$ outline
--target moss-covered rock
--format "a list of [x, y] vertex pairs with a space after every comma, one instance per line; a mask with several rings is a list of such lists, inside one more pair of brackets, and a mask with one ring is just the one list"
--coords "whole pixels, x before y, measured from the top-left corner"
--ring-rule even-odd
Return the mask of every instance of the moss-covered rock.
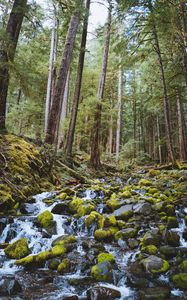
[[150, 169], [149, 172], [149, 176], [152, 177], [158, 176], [162, 173], [161, 172], [160, 170]]
[[70, 270], [70, 260], [68, 259], [63, 259], [61, 263], [59, 264], [57, 269], [59, 273], [63, 274], [69, 272]]
[[125, 191], [121, 194], [122, 199], [123, 198], [130, 198], [132, 195], [130, 191], [129, 190], [127, 190]]
[[127, 240], [130, 238], [132, 238], [136, 237], [137, 233], [137, 229], [135, 228], [125, 228], [127, 229], [123, 229], [119, 231], [115, 234], [115, 239], [118, 240], [120, 239]]
[[64, 245], [57, 245], [53, 247], [52, 248], [51, 250], [53, 257], [57, 257], [62, 255], [66, 253], [66, 247], [65, 249]]
[[145, 247], [142, 247], [141, 251], [151, 255], [153, 255], [157, 254], [158, 250], [158, 248], [154, 245], [149, 245]]
[[168, 228], [177, 228], [178, 226], [178, 222], [176, 217], [172, 217], [170, 215], [167, 219], [167, 224]]
[[98, 229], [102, 229], [104, 226], [104, 221], [105, 221], [104, 217], [100, 214], [94, 211], [93, 212], [92, 211], [88, 217], [86, 217], [85, 221], [85, 225], [89, 228], [94, 224], [96, 224]]
[[57, 270], [58, 267], [60, 263], [59, 260], [54, 258], [55, 259], [53, 259], [49, 262], [48, 267], [50, 270]]
[[100, 264], [104, 262], [108, 262], [113, 263], [115, 262], [115, 259], [113, 255], [109, 253], [100, 253], [97, 258], [98, 262], [98, 264]]
[[113, 233], [109, 230], [105, 230], [99, 229], [95, 231], [94, 236], [96, 240], [100, 241], [104, 241], [108, 242], [112, 240], [113, 238]]
[[15, 259], [20, 259], [28, 255], [30, 251], [30, 250], [28, 246], [28, 240], [25, 238], [23, 238], [17, 241], [12, 244], [11, 244], [4, 250], [6, 255], [10, 258]]
[[187, 216], [184, 217], [185, 224], [187, 227]]
[[69, 204], [69, 209], [71, 213], [76, 213], [80, 206], [84, 204], [84, 200], [80, 198], [74, 197], [73, 199]]
[[100, 281], [111, 282], [112, 278], [112, 267], [110, 263], [106, 261], [100, 264], [98, 264], [92, 267], [91, 272], [92, 277], [98, 281]]
[[117, 221], [115, 217], [116, 216], [111, 215], [113, 216], [107, 216], [104, 221], [104, 225], [105, 227], [116, 226], [117, 225]]
[[57, 199], [64, 200], [68, 197], [67, 193], [63, 192], [61, 192], [57, 197]]
[[37, 218], [41, 227], [47, 229], [51, 228], [52, 226], [53, 216], [51, 212], [47, 210], [37, 216]]
[[187, 260], [185, 260], [180, 264], [180, 268], [182, 271], [187, 273]]
[[89, 214], [93, 211], [95, 211], [95, 206], [93, 204], [87, 203], [89, 204], [82, 205], [81, 204], [77, 210], [77, 213], [78, 217], [81, 217]]
[[142, 246], [144, 246], [144, 247], [149, 245], [153, 245], [158, 246], [160, 242], [160, 236], [157, 234], [150, 232], [146, 232], [142, 238], [141, 241]]
[[187, 289], [187, 273], [181, 273], [177, 274], [173, 276], [172, 275], [172, 280], [174, 284], [177, 288], [186, 289]]
[[142, 260], [141, 263], [144, 267], [147, 272], [151, 272], [153, 274], [158, 274], [165, 273], [169, 268], [169, 263], [167, 261], [160, 258], [156, 256], [152, 255], [147, 258]]
[[139, 185], [142, 187], [143, 186], [151, 186], [152, 184], [152, 182], [146, 179], [142, 179], [139, 181]]

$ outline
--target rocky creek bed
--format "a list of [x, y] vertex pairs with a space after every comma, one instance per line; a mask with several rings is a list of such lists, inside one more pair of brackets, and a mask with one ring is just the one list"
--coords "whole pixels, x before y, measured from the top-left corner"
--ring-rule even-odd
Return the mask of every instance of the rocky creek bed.
[[46, 192], [28, 198], [26, 203], [20, 205], [15, 215], [0, 216], [0, 299], [43, 299], [51, 300], [55, 299], [74, 300], [138, 299], [142, 300], [187, 299], [187, 171], [163, 171], [151, 170], [147, 172], [141, 171], [124, 180], [118, 178], [93, 180], [93, 185], [80, 185], [71, 189], [67, 187], [60, 191]]

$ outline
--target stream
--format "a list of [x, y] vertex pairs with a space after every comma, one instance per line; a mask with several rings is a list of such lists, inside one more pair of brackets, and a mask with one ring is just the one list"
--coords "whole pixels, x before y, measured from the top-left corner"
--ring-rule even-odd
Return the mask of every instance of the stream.
[[[150, 275], [145, 275], [145, 283], [140, 284], [129, 266], [135, 266], [136, 260], [140, 253], [140, 247], [136, 240], [131, 237], [131, 242], [136, 244], [130, 247], [128, 241], [124, 239], [100, 242], [94, 240], [94, 234], [96, 227], [94, 223], [89, 229], [85, 225], [85, 215], [78, 218], [71, 214], [66, 212], [58, 214], [53, 212], [58, 204], [62, 204], [62, 200], [58, 199], [56, 192], [44, 192], [31, 198], [33, 200], [26, 203], [19, 216], [11, 217], [0, 217], [0, 243], [1, 247], [0, 254], [0, 299], [9, 299], [18, 300], [27, 299], [54, 300], [52, 299], [80, 300], [89, 299], [94, 300], [117, 299], [123, 300], [154, 299], [146, 296], [147, 292], [140, 294], [139, 290], [166, 288], [170, 289], [170, 296], [164, 299], [187, 299], [187, 295], [184, 289], [176, 288], [170, 280], [170, 270], [155, 277]], [[5, 254], [3, 245], [11, 244], [23, 238], [28, 240], [29, 249], [31, 249], [32, 255], [51, 249], [53, 242], [59, 238], [59, 237], [73, 235], [78, 240], [67, 256], [71, 262], [71, 270], [64, 274], [60, 274], [55, 270], [50, 270], [48, 261], [42, 266], [27, 268], [20, 266], [16, 266], [14, 259], [9, 259]], [[96, 257], [99, 252], [104, 252], [111, 253], [115, 259], [115, 265], [112, 270], [112, 277], [111, 282], [97, 282], [90, 274], [91, 266], [96, 264]], [[91, 201], [95, 204], [97, 213], [107, 216], [112, 214], [106, 210], [106, 205], [104, 199], [105, 195], [103, 191], [95, 191], [83, 187], [77, 194], [85, 203]], [[184, 233], [186, 228], [183, 216], [187, 213], [187, 207], [177, 206], [175, 212], [178, 222], [177, 228], [171, 228], [171, 231], [177, 234], [180, 240], [180, 245], [176, 247], [177, 251], [182, 251], [183, 258], [187, 258], [187, 241], [184, 237]], [[143, 235], [148, 230], [156, 230], [155, 221], [146, 214], [142, 214], [137, 218], [136, 222], [140, 222], [136, 239], [139, 241]], [[39, 226], [36, 221], [37, 216], [46, 211], [52, 212], [55, 227], [54, 232], [49, 234]], [[141, 201], [146, 201], [146, 196], [144, 190], [135, 190], [133, 193], [141, 197]], [[177, 259], [175, 255], [168, 260], [175, 271], [174, 265]], [[128, 205], [132, 202], [125, 200]]]

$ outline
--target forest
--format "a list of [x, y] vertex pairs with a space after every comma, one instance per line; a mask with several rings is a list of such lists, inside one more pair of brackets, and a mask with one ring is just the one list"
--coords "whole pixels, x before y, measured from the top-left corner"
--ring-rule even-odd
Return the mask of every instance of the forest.
[[81, 300], [150, 300], [187, 299], [187, 10], [186, 0], [4, 0], [0, 0], [0, 299]]

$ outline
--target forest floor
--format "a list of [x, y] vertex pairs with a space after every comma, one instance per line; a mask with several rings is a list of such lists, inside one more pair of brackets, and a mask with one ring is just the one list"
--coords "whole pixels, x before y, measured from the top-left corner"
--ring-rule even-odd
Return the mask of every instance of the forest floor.
[[158, 170], [146, 167], [142, 167], [126, 172], [115, 172], [114, 168], [104, 167], [98, 175], [86, 166], [81, 157], [77, 157], [76, 170], [69, 169], [60, 159], [51, 173], [50, 170], [50, 157], [46, 149], [39, 149], [22, 139], [12, 135], [0, 136], [0, 152], [1, 172], [0, 195], [0, 295], [1, 299], [58, 299], [70, 300], [75, 299], [83, 300], [138, 299], [164, 300], [169, 299], [187, 299], [187, 170], [172, 169], [168, 170]]

